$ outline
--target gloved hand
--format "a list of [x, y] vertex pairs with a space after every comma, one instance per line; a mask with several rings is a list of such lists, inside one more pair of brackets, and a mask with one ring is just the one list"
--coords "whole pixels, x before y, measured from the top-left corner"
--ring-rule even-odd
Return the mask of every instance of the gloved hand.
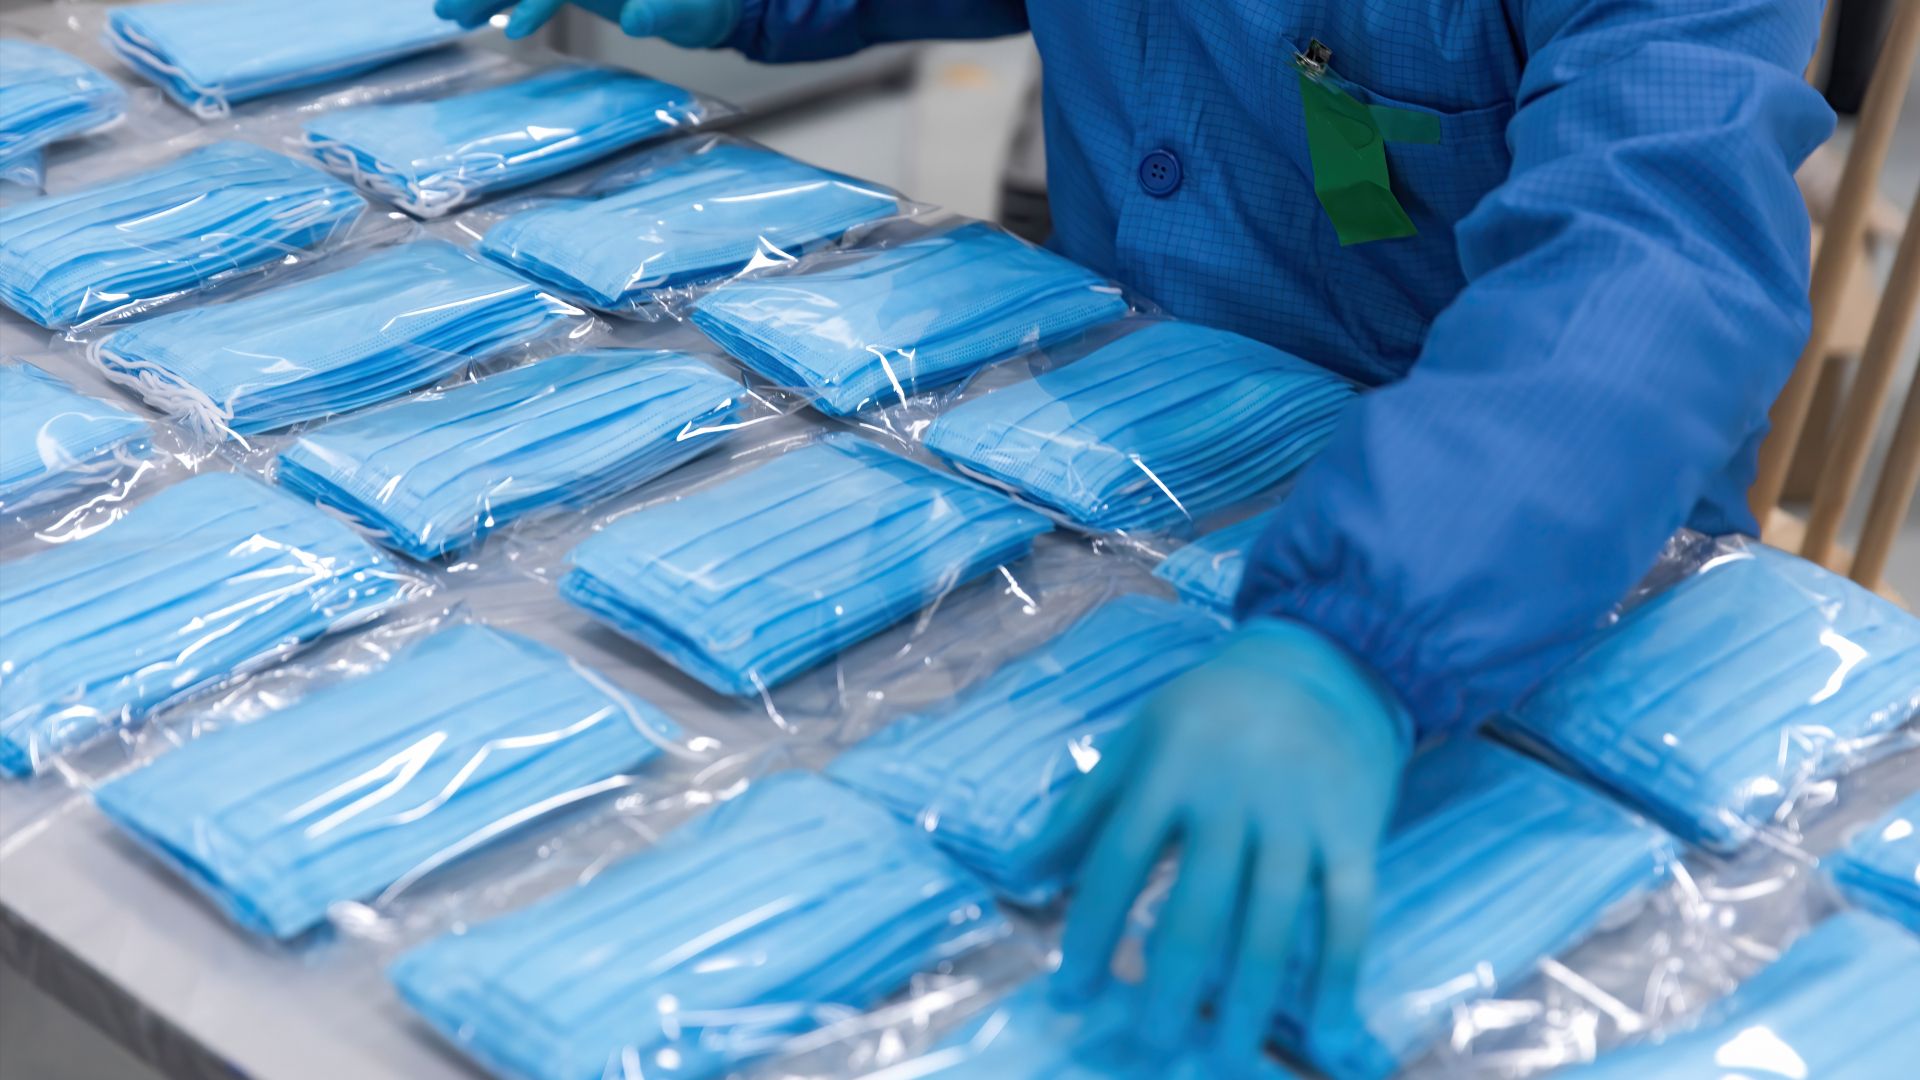
[[1204, 997], [1223, 979], [1216, 1046], [1248, 1072], [1255, 1067], [1297, 938], [1296, 921], [1306, 901], [1322, 906], [1313, 1032], [1332, 1041], [1361, 1035], [1353, 996], [1373, 898], [1376, 851], [1412, 740], [1410, 720], [1390, 691], [1341, 647], [1303, 624], [1260, 619], [1244, 626], [1216, 657], [1160, 690], [1110, 744], [1098, 766], [1066, 796], [1038, 839], [1038, 856], [1057, 868], [1080, 864], [1054, 994], [1068, 1001], [1083, 1000], [1102, 986], [1134, 900], [1170, 844], [1178, 847], [1178, 875], [1148, 943], [1140, 1035], [1168, 1050], [1188, 1039]]
[[[579, 6], [620, 25], [625, 34], [637, 37], [657, 37], [686, 48], [709, 48], [723, 43], [732, 33], [741, 18], [742, 0], [571, 0]], [[525, 38], [550, 19], [567, 0], [437, 0], [435, 14], [471, 29], [510, 7], [514, 9], [504, 33], [510, 38]]]

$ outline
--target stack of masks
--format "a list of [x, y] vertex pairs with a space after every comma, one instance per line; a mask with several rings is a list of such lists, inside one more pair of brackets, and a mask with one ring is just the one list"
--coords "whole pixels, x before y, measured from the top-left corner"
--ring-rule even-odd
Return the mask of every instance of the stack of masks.
[[716, 1077], [798, 1035], [856, 1013], [901, 988], [912, 976], [1000, 935], [1005, 926], [984, 886], [886, 812], [816, 776], [789, 772], [755, 784], [745, 794], [673, 833], [655, 849], [601, 871], [591, 882], [512, 914], [427, 943], [399, 958], [390, 975], [409, 1004], [491, 1070], [531, 1080], [574, 1080], [611, 1074], [687, 1080]]
[[746, 408], [742, 386], [687, 355], [630, 350], [607, 350], [557, 356], [460, 386], [329, 423], [303, 436], [277, 459], [280, 484], [348, 514], [389, 546], [420, 560], [466, 548], [490, 531], [543, 508], [579, 505], [638, 486], [717, 446]]
[[117, 474], [122, 467], [150, 454], [148, 422], [114, 405], [79, 393], [62, 381], [22, 361], [0, 361], [0, 512], [16, 512], [59, 499], [98, 480]]
[[440, 216], [492, 192], [513, 188], [571, 169], [646, 140], [699, 122], [705, 110], [691, 91], [639, 75], [591, 67], [565, 67], [502, 86], [427, 102], [364, 106], [328, 112], [304, 125], [305, 148], [315, 159], [374, 194], [422, 216]]
[[1627, 815], [1599, 794], [1490, 742], [1466, 738], [1432, 748], [1411, 763], [1381, 857], [1371, 935], [1361, 967], [1355, 1004], [1364, 1032], [1313, 1028], [1310, 993], [1319, 920], [1306, 913], [1276, 1023], [1279, 1039], [1336, 1080], [1380, 1080], [1419, 1056], [1451, 1030], [1456, 1010], [1529, 976], [1539, 963], [1587, 938], [1611, 908], [1655, 887], [1677, 855], [1669, 836]]
[[592, 199], [567, 200], [514, 214], [489, 229], [480, 250], [560, 293], [606, 311], [633, 311], [643, 307], [653, 290], [712, 279], [741, 269], [758, 259], [790, 259], [859, 225], [897, 212], [897, 196], [766, 150], [722, 141], [653, 169], [617, 190]]
[[1179, 526], [1276, 486], [1313, 457], [1328, 439], [1343, 408], [1355, 395], [1351, 384], [1294, 356], [1229, 332], [1179, 322], [1156, 322], [1063, 366], [968, 402], [940, 417], [925, 434], [927, 446], [966, 471], [988, 477], [1094, 531], [1153, 530]]
[[1920, 793], [1916, 793], [1863, 831], [1847, 847], [1832, 857], [1830, 871], [1835, 882], [1856, 903], [1894, 919], [1920, 934]]
[[776, 384], [807, 394], [819, 410], [846, 416], [961, 380], [985, 365], [1018, 352], [1056, 342], [1123, 314], [1128, 306], [1117, 290], [1092, 272], [985, 225], [975, 224], [809, 270], [742, 279], [719, 289], [696, 304], [694, 324], [740, 360]]
[[201, 117], [223, 116], [230, 105], [281, 91], [358, 74], [387, 62], [452, 41], [465, 32], [456, 24], [436, 17], [434, 0], [336, 0], [321, 7], [303, 0], [173, 0], [114, 8], [109, 15], [104, 42], [131, 67]]
[[1034, 538], [1050, 529], [1046, 520], [1000, 496], [894, 455], [851, 436], [837, 435], [684, 498], [623, 517], [573, 550], [561, 594], [723, 694], [748, 695], [771, 688], [934, 601], [949, 590], [1028, 552]]
[[1883, 745], [1920, 710], [1920, 619], [1844, 579], [1800, 558], [1756, 546], [1715, 560], [1701, 572], [1628, 612], [1541, 686], [1507, 723], [1522, 736], [1543, 745], [1635, 805], [1644, 807], [1684, 838], [1724, 852], [1735, 849], [1818, 782], [1839, 773]]
[[6, 564], [0, 575], [0, 669], [7, 673], [5, 707], [0, 712], [0, 769], [17, 776], [39, 770], [49, 754], [76, 747], [103, 730], [140, 721], [150, 710], [342, 625], [371, 618], [398, 600], [406, 581], [385, 558], [342, 523], [284, 493], [232, 474], [210, 473], [189, 479], [150, 497], [113, 525], [86, 537]]
[[1273, 520], [1273, 512], [1260, 514], [1203, 536], [1169, 554], [1155, 570], [1157, 576], [1171, 584], [1184, 600], [1224, 613], [1232, 613], [1235, 609], [1250, 550]]
[[1700, 1080], [1704, 1078], [1798, 1078], [1802, 1080], [1887, 1080], [1914, 1075], [1915, 1033], [1920, 1031], [1920, 940], [1869, 914], [1850, 912], [1832, 916], [1794, 944], [1780, 958], [1709, 1009], [1697, 1026], [1653, 1044], [1638, 1045], [1605, 1054], [1594, 1064], [1565, 1073], [1570, 1080]]
[[289, 939], [321, 923], [331, 903], [364, 899], [452, 859], [538, 814], [587, 798], [653, 758], [679, 731], [652, 707], [627, 695], [569, 657], [516, 635], [471, 625], [443, 630], [414, 645], [376, 673], [325, 688], [265, 718], [198, 739], [97, 790], [98, 807], [252, 932]]
[[221, 275], [268, 264], [346, 232], [367, 207], [364, 200], [345, 185], [281, 155], [242, 143], [222, 142], [195, 150], [159, 167], [62, 196], [40, 199], [0, 212], [0, 300], [46, 328], [64, 327], [207, 284]]
[[579, 311], [442, 241], [424, 241], [386, 250], [347, 267], [230, 302], [159, 315], [112, 334], [94, 352], [106, 373], [133, 388], [155, 407], [206, 432], [252, 434], [356, 409], [437, 381], [495, 353], [552, 333]]
[[1045, 646], [1011, 663], [949, 705], [893, 723], [834, 761], [828, 773], [919, 825], [930, 837], [1013, 901], [1037, 904], [1051, 900], [1063, 884], [1047, 869], [1032, 864], [1031, 844], [1067, 787], [1097, 764], [1101, 748], [1151, 692], [1210, 656], [1226, 632], [1223, 623], [1197, 609], [1135, 595], [1106, 603]]
[[119, 118], [126, 108], [126, 94], [115, 82], [87, 64], [59, 50], [25, 41], [0, 40], [0, 170], [7, 170], [53, 142], [92, 131]]

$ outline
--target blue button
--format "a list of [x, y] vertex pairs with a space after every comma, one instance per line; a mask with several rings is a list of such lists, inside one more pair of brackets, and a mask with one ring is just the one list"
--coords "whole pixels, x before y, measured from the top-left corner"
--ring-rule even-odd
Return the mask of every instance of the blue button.
[[1168, 150], [1157, 149], [1143, 156], [1138, 168], [1138, 176], [1141, 187], [1149, 194], [1156, 197], [1166, 197], [1178, 189], [1182, 181], [1182, 170], [1178, 158]]

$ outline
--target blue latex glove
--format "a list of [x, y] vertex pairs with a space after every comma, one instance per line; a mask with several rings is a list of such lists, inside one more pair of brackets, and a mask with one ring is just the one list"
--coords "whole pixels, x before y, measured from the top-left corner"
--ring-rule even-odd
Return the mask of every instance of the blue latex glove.
[[[717, 46], [730, 36], [741, 18], [742, 0], [570, 0], [578, 6], [618, 24], [627, 35], [638, 37], [657, 37], [686, 48], [708, 48]], [[504, 33], [510, 38], [525, 38], [551, 19], [568, 0], [438, 0], [435, 10], [438, 15], [472, 29], [505, 9], [513, 9]]]
[[1178, 877], [1149, 942], [1140, 1031], [1152, 1042], [1171, 1048], [1189, 1037], [1204, 997], [1219, 987], [1220, 1047], [1250, 1063], [1259, 1055], [1298, 935], [1295, 926], [1312, 882], [1319, 881], [1322, 935], [1313, 1028], [1322, 1039], [1361, 1030], [1352, 999], [1374, 891], [1376, 851], [1411, 742], [1411, 722], [1381, 682], [1318, 631], [1297, 623], [1259, 619], [1244, 626], [1213, 659], [1171, 683], [1150, 700], [1090, 776], [1067, 796], [1039, 840], [1044, 858], [1079, 863], [1075, 901], [1067, 920], [1056, 996], [1081, 1001], [1102, 987], [1131, 906], [1168, 845], [1178, 844]]

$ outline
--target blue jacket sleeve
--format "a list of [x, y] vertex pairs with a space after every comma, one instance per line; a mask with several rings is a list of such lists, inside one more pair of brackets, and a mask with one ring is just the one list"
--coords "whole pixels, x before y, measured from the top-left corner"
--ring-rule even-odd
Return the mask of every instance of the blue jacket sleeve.
[[1025, 0], [744, 0], [741, 21], [728, 44], [754, 59], [773, 62], [816, 60], [845, 55], [874, 44], [919, 39], [968, 39], [994, 37], [1025, 31], [1028, 27]]
[[[1785, 382], [1808, 333], [1808, 217], [1792, 173], [1831, 129], [1832, 115], [1799, 76], [1817, 36], [1818, 0], [1510, 0], [1524, 55], [1516, 112], [1508, 128], [1512, 172], [1456, 230], [1468, 286], [1432, 325], [1417, 364], [1406, 378], [1366, 396], [1300, 481], [1251, 555], [1240, 611], [1305, 620], [1368, 660], [1400, 694], [1424, 733], [1477, 721], [1514, 703], [1569, 653], [1652, 564], [1666, 539], [1704, 499], [1750, 481], [1768, 406]], [[1735, 526], [1752, 527], [1744, 509], [1721, 508]]]

